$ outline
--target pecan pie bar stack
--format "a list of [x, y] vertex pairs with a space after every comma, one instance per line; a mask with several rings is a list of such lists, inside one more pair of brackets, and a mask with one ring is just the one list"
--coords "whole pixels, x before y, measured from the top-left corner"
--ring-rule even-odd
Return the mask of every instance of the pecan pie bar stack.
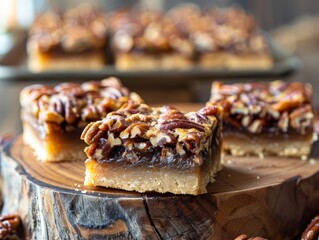
[[312, 146], [314, 130], [313, 123], [314, 116], [311, 103], [312, 89], [310, 85], [297, 82], [286, 83], [282, 81], [275, 81], [266, 83], [225, 84], [218, 82], [213, 82], [210, 104], [219, 105], [223, 107], [223, 132], [224, 142], [223, 149], [233, 155], [241, 155], [252, 154], [262, 156], [266, 154], [293, 157], [304, 157], [309, 155]]
[[115, 78], [109, 78], [98, 82], [93, 81], [84, 83], [82, 85], [74, 83], [63, 83], [54, 87], [43, 85], [32, 85], [23, 89], [20, 96], [20, 100], [22, 107], [21, 117], [23, 122], [23, 134], [24, 142], [33, 148], [39, 160], [46, 161], [79, 160], [85, 160], [85, 155], [84, 151], [85, 145], [80, 139], [81, 134], [85, 126], [91, 122], [102, 119], [107, 113], [118, 109], [125, 103], [129, 101], [141, 102], [142, 101], [136, 93], [131, 93]]
[[195, 54], [195, 48], [186, 34], [169, 18], [167, 18], [160, 13], [154, 11], [140, 9], [129, 12], [120, 12], [111, 17], [109, 22], [114, 22], [110, 28], [111, 41], [115, 62], [116, 69], [125, 70], [150, 69], [183, 69], [192, 67]]
[[28, 57], [29, 55], [28, 64], [31, 70], [36, 71], [46, 70], [81, 69], [95, 69], [103, 67], [105, 65], [107, 30], [107, 19], [104, 13], [98, 11], [92, 7], [85, 5], [81, 5], [76, 8], [72, 9], [61, 14], [54, 12], [47, 12], [37, 18], [31, 27], [29, 33], [29, 37], [27, 45]]
[[196, 22], [196, 28], [192, 30], [192, 38], [199, 56], [198, 63], [200, 67], [207, 68], [216, 67], [221, 68], [240, 69], [251, 68], [266, 69], [272, 67], [273, 63], [273, 59], [266, 40], [257, 27], [254, 18], [237, 8], [221, 9], [216, 8], [202, 15]]
[[134, 190], [139, 192], [154, 191], [163, 193], [170, 192], [177, 194], [191, 194], [195, 195], [206, 192], [206, 186], [220, 167], [221, 133], [220, 109], [214, 106], [208, 106], [196, 112], [183, 113], [173, 107], [165, 106], [158, 108], [152, 108], [144, 104], [139, 105], [128, 103], [118, 110], [108, 114], [103, 120], [88, 124], [81, 137], [89, 145], [85, 150], [87, 154], [85, 185], [102, 186], [127, 190]]

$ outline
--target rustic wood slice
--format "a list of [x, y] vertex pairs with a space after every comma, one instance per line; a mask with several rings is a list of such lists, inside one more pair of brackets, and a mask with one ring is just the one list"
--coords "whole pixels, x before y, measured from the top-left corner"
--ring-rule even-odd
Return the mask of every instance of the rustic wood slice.
[[196, 196], [150, 193], [144, 194], [97, 187], [83, 187], [84, 171], [84, 163], [80, 161], [73, 162], [43, 163], [35, 160], [31, 149], [23, 144], [20, 135], [4, 151], [1, 164], [2, 168], [4, 203], [3, 212], [16, 212], [20, 214], [25, 226], [26, 233], [30, 239], [191, 239], [233, 239], [239, 235], [260, 236], [272, 239], [291, 239], [301, 233], [314, 215], [319, 212], [319, 162], [316, 158], [319, 154], [319, 148], [315, 147], [312, 161], [272, 157], [266, 157], [262, 159], [251, 157], [240, 158], [226, 157], [224, 169], [218, 174], [216, 182], [208, 186], [208, 194]]

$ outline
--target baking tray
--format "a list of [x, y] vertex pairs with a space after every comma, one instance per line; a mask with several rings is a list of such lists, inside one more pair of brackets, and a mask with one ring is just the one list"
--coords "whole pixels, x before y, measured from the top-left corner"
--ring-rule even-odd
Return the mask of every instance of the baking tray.
[[233, 79], [280, 78], [287, 76], [298, 70], [302, 66], [301, 61], [297, 57], [287, 54], [277, 47], [269, 37], [270, 48], [275, 60], [274, 67], [265, 70], [259, 69], [254, 69], [232, 70], [214, 68], [210, 69], [204, 69], [195, 67], [187, 70], [156, 70], [134, 71], [119, 71], [112, 65], [108, 65], [104, 68], [99, 70], [78, 70], [56, 71], [33, 72], [28, 69], [26, 63], [27, 59], [26, 48], [26, 38], [25, 34], [21, 34], [16, 38], [14, 46], [0, 61], [0, 81], [62, 81], [66, 80], [73, 81], [82, 81], [92, 79], [100, 79], [109, 76], [117, 76], [125, 83], [129, 81], [130, 86], [133, 80], [134, 84], [141, 84], [144, 86], [161, 86], [166, 85], [173, 86], [184, 85], [194, 80], [201, 81], [216, 79]]

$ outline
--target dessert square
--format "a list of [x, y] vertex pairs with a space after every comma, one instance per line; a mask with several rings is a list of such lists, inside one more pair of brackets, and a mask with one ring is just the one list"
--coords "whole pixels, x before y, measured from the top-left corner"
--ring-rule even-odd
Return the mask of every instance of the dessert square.
[[29, 68], [34, 71], [76, 69], [74, 70], [91, 69], [97, 69], [101, 68], [106, 64], [107, 17], [101, 12], [88, 5], [81, 5], [63, 13], [51, 12], [47, 12], [39, 16], [32, 25], [29, 31], [29, 36], [27, 44], [28, 60]]
[[208, 68], [249, 69], [267, 69], [273, 66], [273, 59], [272, 54], [269, 49], [269, 44], [264, 36], [260, 32], [257, 26], [254, 18], [238, 8], [220, 9], [216, 8], [209, 11], [201, 16], [197, 22], [199, 26], [193, 30], [193, 41], [199, 56], [198, 63], [199, 67]]
[[120, 70], [139, 70], [174, 69], [186, 69], [194, 66], [195, 49], [188, 35], [183, 32], [171, 19], [165, 17], [162, 13], [150, 10], [139, 9], [134, 11], [126, 12], [122, 11], [114, 14], [110, 18], [110, 27], [111, 44], [113, 51], [115, 67]]
[[214, 106], [208, 106], [196, 112], [183, 113], [175, 108], [167, 106], [155, 108], [142, 104], [127, 103], [118, 110], [108, 114], [103, 120], [90, 123], [83, 132], [81, 138], [89, 145], [85, 150], [88, 157], [85, 163], [86, 167], [85, 185], [92, 186], [100, 186], [141, 192], [154, 191], [162, 193], [169, 192], [177, 194], [190, 194], [194, 195], [205, 193], [208, 182], [213, 181], [214, 174], [220, 169], [221, 147], [221, 131], [220, 110]]
[[23, 124], [23, 133], [24, 143], [32, 147], [38, 159], [44, 161], [84, 160], [86, 157], [84, 152], [85, 144], [79, 139], [83, 130], [90, 122], [102, 119], [111, 111], [116, 110], [129, 101], [142, 102], [141, 98], [135, 93], [131, 92], [121, 84], [119, 80], [113, 77], [100, 81], [92, 81], [81, 84], [73, 83], [63, 83], [54, 87], [45, 85], [32, 85], [25, 88], [21, 91], [20, 100], [22, 108], [21, 113], [21, 117]]
[[250, 155], [275, 155], [289, 157], [307, 157], [311, 150], [314, 133], [314, 128], [313, 124], [314, 116], [311, 103], [312, 90], [311, 85], [298, 82], [284, 82], [279, 80], [271, 82], [224, 84], [220, 82], [213, 82], [211, 92], [211, 98], [208, 104], [223, 106], [223, 150], [235, 156]]

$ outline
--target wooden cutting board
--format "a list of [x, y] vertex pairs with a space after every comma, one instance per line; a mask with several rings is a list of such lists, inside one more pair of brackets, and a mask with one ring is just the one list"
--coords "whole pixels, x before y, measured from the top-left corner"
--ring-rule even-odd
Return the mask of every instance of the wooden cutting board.
[[[261, 236], [270, 239], [291, 239], [299, 234], [314, 215], [319, 212], [319, 160], [319, 148], [315, 145], [311, 161], [303, 161], [299, 159], [294, 159], [271, 157], [260, 159], [256, 157], [247, 157], [237, 158], [226, 156], [224, 166], [217, 176], [216, 182], [209, 184], [207, 194], [196, 196], [149, 193], [144, 194], [97, 187], [83, 187], [84, 171], [84, 165], [83, 161], [52, 163], [43, 163], [36, 160], [31, 149], [23, 144], [21, 136], [18, 136], [4, 151], [1, 164], [2, 170], [4, 207], [2, 212], [16, 212], [21, 215], [27, 235], [32, 239], [178, 239], [232, 239], [241, 234], [246, 234], [250, 236]], [[194, 106], [184, 106], [183, 109], [194, 109]]]

